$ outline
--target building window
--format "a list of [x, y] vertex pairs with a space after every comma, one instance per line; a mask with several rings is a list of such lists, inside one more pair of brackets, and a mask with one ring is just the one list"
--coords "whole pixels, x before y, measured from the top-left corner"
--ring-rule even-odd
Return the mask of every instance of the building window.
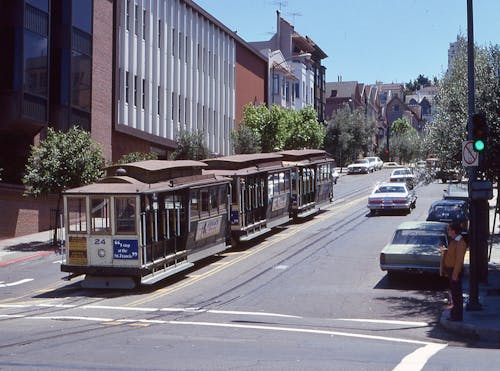
[[183, 33], [179, 32], [178, 43], [178, 55], [179, 59], [181, 58], [182, 54], [182, 43], [183, 37], [182, 39], [182, 34]]
[[273, 95], [275, 95], [279, 94], [279, 75], [275, 74], [273, 74], [273, 90], [272, 88]]
[[46, 96], [48, 90], [47, 79], [42, 76], [47, 76], [48, 70], [48, 42], [47, 38], [26, 30], [24, 32], [24, 91], [41, 96]]
[[157, 88], [157, 114], [160, 115], [161, 109], [161, 88], [159, 85]]
[[137, 106], [137, 92], [138, 78], [136, 74], [134, 77], [134, 106]]
[[143, 77], [142, 82], [142, 106], [143, 110], [145, 108], [146, 98], [146, 81]]
[[175, 115], [174, 117], [175, 107], [175, 96], [174, 92], [172, 92], [171, 97], [171, 117], [173, 121], [175, 117]]
[[136, 36], [138, 33], [138, 26], [139, 14], [138, 5], [135, 5], [134, 16], [134, 32]]
[[128, 105], [129, 99], [129, 71], [126, 71], [125, 84], [125, 101]]
[[175, 56], [176, 42], [175, 44], [176, 32], [174, 27], [172, 30], [172, 55]]
[[71, 73], [72, 77], [71, 82], [71, 93], [72, 105], [86, 111], [90, 111], [91, 93], [91, 72], [92, 68], [91, 58], [88, 56], [74, 50], [71, 51]]
[[92, 34], [92, 15], [93, 11], [92, 6], [93, 0], [72, 0], [72, 25], [77, 28], [87, 33]]
[[126, 10], [125, 8], [126, 14], [126, 30], [129, 30], [130, 16], [130, 0], [127, 0], [126, 3]]
[[184, 123], [186, 124], [188, 121], [188, 99], [186, 96], [184, 103]]
[[401, 107], [397, 104], [395, 105], [394, 106], [394, 110], [395, 112], [399, 112], [400, 108]]
[[298, 82], [296, 83], [295, 84], [295, 96], [298, 100], [300, 97], [300, 83]]
[[189, 40], [187, 35], [185, 38], [185, 61], [187, 64], [189, 57]]
[[162, 35], [161, 31], [162, 27], [162, 23], [161, 20], [158, 20], [158, 48], [161, 48], [161, 35]]
[[142, 29], [142, 37], [144, 41], [146, 39], [147, 27], [147, 16], [146, 11], [147, 10], [143, 9], [143, 17], [142, 22], [143, 20]]
[[182, 101], [180, 93], [178, 96], [178, 122], [181, 122], [181, 103]]

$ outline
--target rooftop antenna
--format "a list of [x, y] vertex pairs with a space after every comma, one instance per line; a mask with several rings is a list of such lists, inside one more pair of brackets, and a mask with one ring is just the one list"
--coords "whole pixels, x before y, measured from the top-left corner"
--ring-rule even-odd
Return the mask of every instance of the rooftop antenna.
[[303, 15], [299, 12], [292, 12], [287, 14], [290, 15], [292, 17], [293, 21], [293, 25], [295, 25], [296, 21], [296, 16], [301, 16]]
[[284, 0], [276, 0], [278, 1], [274, 1], [273, 4], [278, 6], [279, 8], [280, 13], [282, 11], [282, 7], [287, 7], [288, 3], [288, 1]]

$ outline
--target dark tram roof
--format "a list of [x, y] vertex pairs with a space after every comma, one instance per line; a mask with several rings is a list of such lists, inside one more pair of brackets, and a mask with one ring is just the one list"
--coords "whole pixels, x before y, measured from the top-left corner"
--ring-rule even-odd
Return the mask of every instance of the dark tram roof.
[[207, 169], [216, 170], [238, 170], [258, 166], [262, 167], [263, 164], [268, 163], [272, 163], [280, 161], [284, 158], [280, 153], [258, 153], [254, 154], [241, 154], [207, 159], [203, 161], [208, 165]]
[[144, 183], [157, 183], [175, 178], [196, 175], [201, 175], [201, 169], [207, 166], [205, 163], [197, 161], [187, 160], [177, 160], [173, 161], [161, 160], [147, 160], [132, 163], [113, 165], [106, 168], [106, 176], [112, 176], [117, 175], [121, 176], [125, 175]]
[[149, 193], [167, 191], [171, 191], [188, 187], [193, 187], [228, 182], [232, 179], [214, 174], [209, 174], [201, 175], [196, 175], [177, 178], [152, 184], [147, 184], [126, 176], [115, 176], [102, 178], [99, 182], [84, 186], [67, 190], [63, 193], [67, 195], [98, 194], [128, 194]]

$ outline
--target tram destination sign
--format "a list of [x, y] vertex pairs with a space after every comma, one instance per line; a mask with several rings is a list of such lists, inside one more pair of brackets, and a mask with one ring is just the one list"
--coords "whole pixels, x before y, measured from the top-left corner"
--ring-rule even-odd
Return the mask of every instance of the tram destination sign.
[[116, 259], [130, 260], [134, 260], [138, 259], [138, 240], [113, 239], [113, 258]]

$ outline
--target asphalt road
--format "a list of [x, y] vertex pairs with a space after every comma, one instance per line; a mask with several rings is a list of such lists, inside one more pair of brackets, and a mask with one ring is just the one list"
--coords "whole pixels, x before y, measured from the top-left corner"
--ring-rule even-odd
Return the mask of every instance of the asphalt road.
[[410, 215], [397, 214], [368, 217], [367, 197], [375, 182], [388, 179], [389, 169], [366, 175], [341, 176], [335, 189], [335, 202], [314, 218], [277, 228], [269, 235], [257, 241], [208, 259], [183, 274], [167, 279], [151, 287], [130, 291], [81, 289], [78, 279], [70, 282], [61, 280], [56, 254], [0, 268], [0, 281], [24, 283], [0, 288], [0, 317], [2, 333], [0, 340], [0, 369], [154, 370], [393, 370], [490, 369], [497, 359], [495, 350], [477, 347], [472, 340], [458, 338], [441, 329], [437, 322], [444, 303], [445, 285], [439, 280], [412, 276], [390, 283], [378, 266], [378, 254], [400, 222], [410, 220], [424, 220], [431, 202], [440, 198], [444, 185], [435, 183], [417, 188], [417, 205]]

